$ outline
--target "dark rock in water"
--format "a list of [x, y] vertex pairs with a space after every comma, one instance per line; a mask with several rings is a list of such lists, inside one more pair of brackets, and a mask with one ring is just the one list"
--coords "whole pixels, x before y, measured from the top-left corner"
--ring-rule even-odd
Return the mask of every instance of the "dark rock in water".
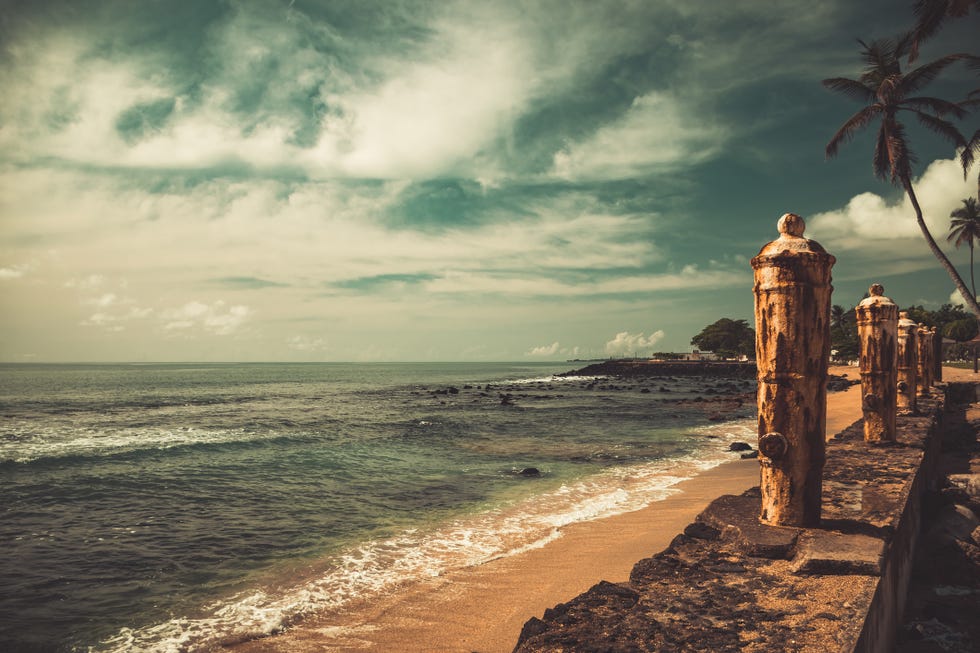
[[518, 474], [524, 477], [540, 477], [541, 475], [540, 470], [534, 467], [529, 467], [521, 470]]
[[715, 422], [723, 421], [726, 417], [720, 414], [713, 414], [706, 418], [710, 421]]
[[752, 447], [748, 443], [742, 442], [736, 442], [730, 443], [728, 451], [751, 451]]
[[652, 391], [648, 388], [642, 388], [640, 391], [640, 393], [644, 394], [648, 394]]
[[847, 378], [846, 375], [829, 375], [826, 386], [827, 390], [832, 392], [839, 391], [844, 391], [852, 385], [855, 385], [861, 383], [859, 379], [852, 380]]
[[501, 399], [500, 405], [514, 405], [514, 399], [512, 394], [508, 393], [500, 395]]
[[754, 450], [750, 452], [742, 453], [740, 457], [742, 459], [757, 459], [759, 454], [758, 451]]

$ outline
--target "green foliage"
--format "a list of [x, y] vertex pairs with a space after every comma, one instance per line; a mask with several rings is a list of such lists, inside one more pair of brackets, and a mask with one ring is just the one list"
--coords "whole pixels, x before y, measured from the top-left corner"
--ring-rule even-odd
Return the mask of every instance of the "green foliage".
[[860, 352], [860, 345], [858, 336], [855, 310], [853, 307], [846, 309], [839, 305], [833, 305], [831, 312], [831, 344], [832, 358], [836, 361], [848, 361], [857, 359]]
[[651, 359], [660, 360], [680, 360], [685, 358], [685, 355], [683, 354], [671, 352], [655, 352], [651, 355]]
[[[929, 311], [920, 306], [911, 306], [908, 310], [909, 317], [920, 324], [931, 327], [936, 327], [938, 332], [945, 337], [961, 342], [965, 342], [976, 336], [980, 327], [975, 316], [961, 307], [950, 304], [944, 304], [936, 311]], [[973, 356], [970, 347], [963, 345], [950, 345], [945, 350], [945, 359], [950, 360], [961, 360]]]
[[975, 318], [970, 317], [948, 323], [942, 330], [943, 336], [960, 342], [964, 342], [970, 340], [976, 336], [978, 332], [978, 324]]
[[975, 322], [977, 318], [960, 306], [949, 304], [945, 304], [935, 311], [930, 311], [920, 306], [914, 305], [906, 309], [910, 319], [922, 325], [930, 327], [936, 327], [937, 330], [944, 333], [946, 326], [954, 322], [962, 320], [970, 319]]
[[698, 334], [692, 338], [691, 344], [697, 346], [700, 350], [712, 352], [723, 357], [734, 357], [742, 355], [750, 356], [754, 353], [755, 341], [755, 332], [748, 324], [746, 320], [733, 320], [729, 318], [722, 318], [707, 326]]

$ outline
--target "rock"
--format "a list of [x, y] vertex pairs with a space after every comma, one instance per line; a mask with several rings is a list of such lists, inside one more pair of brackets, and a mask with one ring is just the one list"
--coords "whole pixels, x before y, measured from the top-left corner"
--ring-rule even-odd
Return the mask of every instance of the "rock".
[[521, 470], [518, 474], [524, 477], [541, 477], [541, 474], [540, 470], [534, 467], [528, 467]]
[[753, 449], [751, 445], [744, 442], [737, 441], [730, 443], [728, 450], [731, 451], [750, 451]]
[[792, 567], [793, 573], [801, 574], [864, 575], [875, 576], [880, 575], [885, 546], [881, 539], [859, 534], [842, 534], [812, 529], [804, 534], [800, 539], [797, 554]]
[[860, 383], [860, 380], [853, 380], [846, 378], [846, 375], [828, 375], [826, 387], [828, 391], [834, 392], [847, 390], [852, 385]]
[[742, 453], [740, 457], [742, 459], [758, 459], [759, 451], [752, 451], [750, 452]]
[[972, 510], [964, 506], [955, 504], [942, 506], [939, 511], [932, 532], [948, 535], [958, 540], [969, 540], [974, 530], [980, 527], [980, 521]]
[[966, 495], [975, 499], [980, 498], [980, 474], [951, 474], [947, 476], [950, 487], [959, 489]]
[[720, 414], [713, 414], [708, 417], [708, 421], [716, 422], [723, 421], [725, 420], [725, 416], [724, 416]]
[[543, 621], [535, 617], [531, 617], [524, 625], [519, 636], [517, 644], [518, 646], [522, 643], [531, 638], [541, 634], [547, 631], [548, 625]]

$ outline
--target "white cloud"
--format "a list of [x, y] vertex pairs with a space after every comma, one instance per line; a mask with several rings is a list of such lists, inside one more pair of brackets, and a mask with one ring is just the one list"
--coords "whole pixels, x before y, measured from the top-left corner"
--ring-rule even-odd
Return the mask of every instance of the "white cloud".
[[63, 285], [67, 288], [93, 289], [101, 286], [105, 283], [105, 279], [102, 275], [92, 274], [81, 278], [72, 278]]
[[659, 166], [690, 166], [714, 155], [723, 144], [725, 131], [715, 124], [705, 120], [677, 98], [664, 93], [652, 93], [636, 98], [627, 112], [617, 121], [602, 127], [587, 140], [570, 145], [554, 155], [553, 174], [566, 179], [609, 179], [635, 176], [647, 173]]
[[949, 303], [955, 306], [966, 307], [966, 303], [961, 293], [957, 290], [953, 290], [949, 297]]
[[288, 338], [286, 342], [289, 349], [302, 352], [321, 352], [327, 350], [327, 341], [321, 337], [314, 337], [303, 335], [296, 335]]
[[162, 316], [166, 321], [162, 328], [166, 331], [180, 332], [191, 329], [199, 329], [215, 335], [228, 335], [236, 331], [245, 321], [252, 311], [249, 307], [242, 305], [234, 305], [226, 308], [225, 302], [220, 300], [208, 305], [198, 301], [189, 302], [178, 308], [163, 311]]
[[102, 311], [93, 314], [81, 322], [82, 326], [98, 327], [111, 332], [119, 332], [125, 330], [129, 322], [146, 318], [152, 314], [152, 309], [134, 307], [127, 310], [113, 313]]
[[26, 266], [20, 265], [0, 268], [0, 281], [18, 279], [25, 275], [27, 270]]
[[605, 344], [605, 351], [608, 355], [614, 356], [640, 355], [651, 352], [643, 350], [648, 350], [665, 337], [664, 330], [659, 330], [645, 337], [643, 333], [632, 333], [625, 331], [616, 334], [616, 336]]
[[526, 356], [539, 357], [550, 357], [556, 355], [560, 349], [560, 345], [557, 341], [549, 345], [535, 347], [525, 353]]
[[[915, 213], [907, 196], [903, 193], [891, 200], [873, 193], [867, 192], [853, 197], [844, 207], [815, 215], [808, 219], [807, 236], [817, 240], [830, 251], [859, 249], [872, 256], [877, 251], [891, 259], [904, 255], [929, 254], [923, 247], [921, 232], [915, 220]], [[962, 198], [974, 195], [976, 191], [976, 173], [974, 169], [964, 180], [963, 170], [956, 159], [934, 161], [913, 184], [926, 223], [937, 242], [944, 243], [949, 224], [950, 212], [960, 206]]]

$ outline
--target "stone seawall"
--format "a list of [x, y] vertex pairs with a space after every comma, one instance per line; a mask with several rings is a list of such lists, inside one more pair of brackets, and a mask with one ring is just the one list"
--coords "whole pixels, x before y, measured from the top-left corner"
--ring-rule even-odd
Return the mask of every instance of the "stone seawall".
[[754, 361], [746, 362], [724, 361], [666, 361], [644, 360], [613, 360], [593, 364], [557, 376], [612, 376], [622, 378], [661, 376], [700, 376], [734, 378], [756, 378], [756, 365]]
[[918, 416], [899, 416], [895, 444], [865, 444], [860, 420], [829, 441], [824, 475], [823, 518], [818, 528], [764, 526], [758, 520], [760, 497], [757, 488], [742, 495], [719, 497], [663, 551], [636, 564], [627, 583], [603, 583], [527, 622], [514, 651], [525, 653], [552, 651], [802, 651], [893, 651], [922, 520], [922, 495], [935, 484], [941, 441], [945, 395], [935, 390], [920, 403]]

